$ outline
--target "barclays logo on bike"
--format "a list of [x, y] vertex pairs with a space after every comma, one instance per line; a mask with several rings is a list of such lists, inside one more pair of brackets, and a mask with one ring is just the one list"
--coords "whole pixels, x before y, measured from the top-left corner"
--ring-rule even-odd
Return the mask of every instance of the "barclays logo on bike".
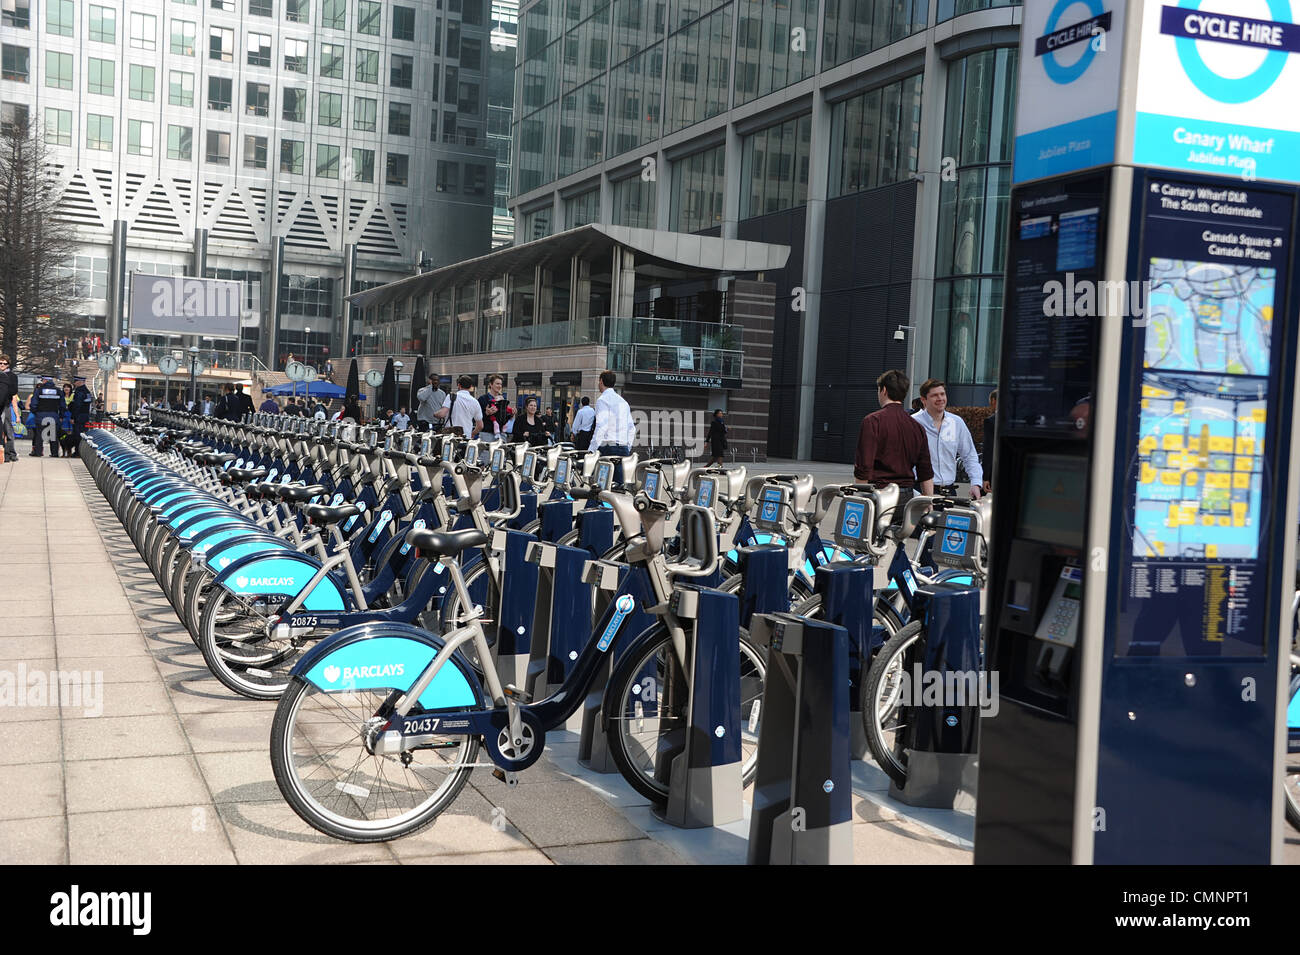
[[325, 680], [331, 684], [339, 682], [341, 676], [344, 683], [353, 682], [360, 679], [372, 679], [404, 676], [405, 663], [396, 664], [349, 666], [340, 667], [333, 665], [326, 666], [322, 672]]
[[293, 585], [296, 580], [292, 577], [256, 577], [250, 578], [242, 575], [235, 578], [235, 584], [241, 589], [249, 586], [258, 587], [273, 587]]

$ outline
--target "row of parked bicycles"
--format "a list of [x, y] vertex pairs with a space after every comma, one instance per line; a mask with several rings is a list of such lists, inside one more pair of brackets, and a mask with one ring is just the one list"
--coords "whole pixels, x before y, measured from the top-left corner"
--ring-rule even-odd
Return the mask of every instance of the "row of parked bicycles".
[[[508, 778], [540, 759], [547, 734], [565, 725], [594, 693], [613, 764], [639, 793], [660, 805], [668, 799], [670, 768], [687, 732], [683, 683], [691, 667], [696, 627], [682, 594], [701, 585], [742, 596], [754, 588], [745, 554], [763, 545], [784, 547], [784, 593], [764, 579], [763, 608], [819, 617], [825, 596], [816, 590], [817, 566], [844, 561], [870, 564], [875, 580], [870, 626], [854, 681], [866, 742], [875, 761], [901, 787], [908, 773], [904, 666], [926, 638], [925, 612], [916, 590], [931, 582], [984, 586], [991, 502], [916, 496], [900, 509], [898, 489], [850, 485], [816, 488], [808, 475], [748, 474], [744, 467], [692, 469], [688, 463], [604, 457], [563, 444], [537, 447], [266, 415], [238, 423], [156, 411], [151, 419], [126, 419], [82, 443], [82, 457], [222, 686], [247, 698], [279, 701], [270, 732], [270, 758], [281, 794], [306, 823], [337, 838], [360, 842], [392, 839], [426, 827], [455, 800], [474, 767]], [[588, 548], [584, 561], [550, 568], [568, 576], [532, 598], [557, 600], [556, 611], [528, 615], [531, 647], [568, 646], [537, 674], [510, 659], [517, 622], [507, 607], [522, 553], [508, 545], [509, 531], [562, 548]], [[767, 660], [742, 619], [733, 699], [740, 708], [742, 781], [754, 779]], [[951, 517], [974, 542], [967, 557], [936, 567], [926, 556]], [[609, 512], [612, 534], [588, 534], [595, 508]], [[1288, 816], [1297, 826], [1295, 778], [1288, 777]], [[545, 563], [540, 547], [528, 546], [527, 561]], [[561, 582], [570, 605], [560, 613]]]

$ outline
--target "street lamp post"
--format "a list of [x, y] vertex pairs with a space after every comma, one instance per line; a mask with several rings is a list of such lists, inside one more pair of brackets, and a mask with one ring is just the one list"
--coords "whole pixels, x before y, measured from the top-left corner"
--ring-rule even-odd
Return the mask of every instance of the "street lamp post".
[[197, 345], [192, 345], [189, 350], [190, 354], [189, 359], [191, 378], [191, 405], [197, 402], [196, 393], [197, 368], [200, 361], [199, 354], [199, 349]]

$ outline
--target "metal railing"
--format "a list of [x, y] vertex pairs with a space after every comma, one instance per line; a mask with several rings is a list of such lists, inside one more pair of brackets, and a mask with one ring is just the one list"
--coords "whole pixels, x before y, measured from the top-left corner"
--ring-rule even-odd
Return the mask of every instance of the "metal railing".
[[[123, 364], [156, 366], [160, 358], [171, 355], [181, 362], [183, 371], [188, 375], [189, 350], [178, 346], [116, 346], [108, 350], [117, 356]], [[253, 372], [267, 372], [267, 368], [253, 352], [229, 352], [220, 350], [200, 349], [198, 356], [209, 370], [233, 370]]]

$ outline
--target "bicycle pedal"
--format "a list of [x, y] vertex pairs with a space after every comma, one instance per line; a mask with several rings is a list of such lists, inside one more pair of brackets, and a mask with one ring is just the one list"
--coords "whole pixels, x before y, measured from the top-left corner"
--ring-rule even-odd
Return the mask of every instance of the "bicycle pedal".
[[507, 786], [513, 788], [518, 785], [518, 774], [514, 772], [507, 772], [498, 767], [493, 769], [492, 773], [493, 777], [501, 781], [505, 782]]
[[525, 691], [511, 684], [506, 684], [503, 689], [504, 694], [509, 698], [525, 703], [531, 702], [531, 695]]

